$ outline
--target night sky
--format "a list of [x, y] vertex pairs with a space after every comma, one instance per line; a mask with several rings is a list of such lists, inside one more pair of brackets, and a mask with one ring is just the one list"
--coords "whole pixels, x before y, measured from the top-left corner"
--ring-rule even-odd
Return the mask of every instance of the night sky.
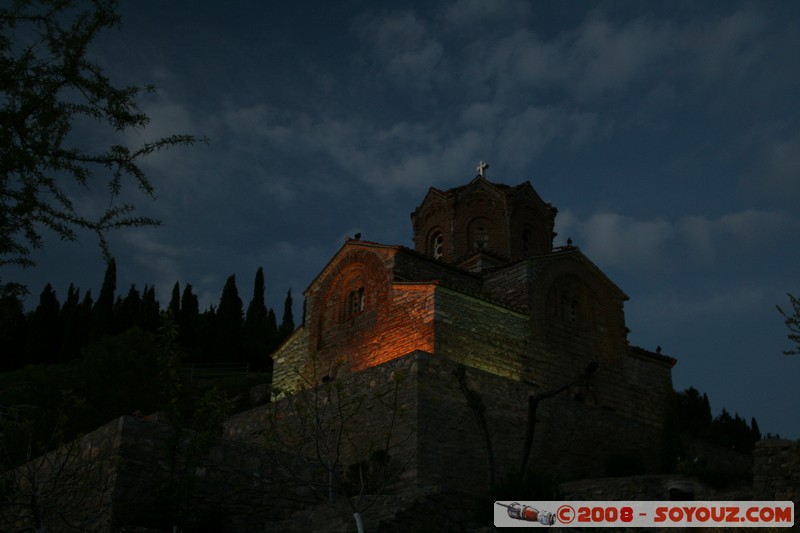
[[[788, 307], [787, 291], [800, 296], [800, 2], [746, 2], [549, 2], [464, 0], [452, 2], [211, 2], [122, 2], [122, 27], [101, 35], [91, 52], [116, 84], [155, 83], [158, 91], [140, 101], [153, 120], [149, 128], [126, 135], [130, 145], [173, 132], [206, 136], [210, 143], [158, 153], [143, 164], [156, 188], [156, 201], [148, 200], [131, 187], [123, 196], [163, 222], [163, 227], [117, 232], [110, 241], [118, 267], [118, 293], [153, 283], [163, 306], [175, 281], [192, 284], [204, 307], [217, 303], [226, 278], [235, 273], [242, 300], [249, 302], [256, 268], [265, 267], [268, 305], [280, 314], [287, 289], [296, 296], [295, 315], [299, 320], [303, 291], [350, 234], [361, 232], [365, 240], [412, 246], [410, 215], [432, 185], [443, 190], [470, 182], [480, 159], [489, 162], [488, 180], [513, 185], [529, 180], [542, 198], [558, 208], [556, 246], [570, 239], [631, 297], [625, 307], [631, 343], [678, 358], [673, 377], [676, 390], [694, 386], [709, 395], [715, 416], [723, 408], [759, 423], [761, 431], [800, 439], [800, 358], [782, 354], [792, 347], [776, 304]], [[49, 234], [35, 269], [3, 271], [3, 281], [23, 281], [30, 289], [27, 307], [33, 308], [44, 285], [51, 281], [62, 303], [70, 282], [97, 295], [105, 266], [94, 236], [81, 234], [80, 243], [64, 243]], [[76, 203], [91, 212], [109, 204], [101, 181], [75, 194]], [[113, 142], [85, 125], [75, 131], [88, 142]]]

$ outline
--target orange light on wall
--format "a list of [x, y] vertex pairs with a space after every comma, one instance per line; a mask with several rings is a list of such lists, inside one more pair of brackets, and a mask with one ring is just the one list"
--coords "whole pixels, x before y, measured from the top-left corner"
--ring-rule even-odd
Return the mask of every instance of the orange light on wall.
[[377, 311], [375, 322], [369, 330], [355, 333], [346, 349], [350, 350], [353, 373], [379, 365], [417, 350], [434, 353], [434, 324], [432, 317], [434, 310], [434, 295], [435, 283], [394, 283], [389, 297]]

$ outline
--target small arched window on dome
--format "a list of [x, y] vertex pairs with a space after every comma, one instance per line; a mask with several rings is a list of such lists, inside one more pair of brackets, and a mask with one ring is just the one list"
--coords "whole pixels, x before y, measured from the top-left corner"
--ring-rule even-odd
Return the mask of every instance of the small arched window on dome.
[[470, 249], [473, 251], [486, 250], [489, 246], [489, 221], [486, 219], [480, 218], [470, 222], [468, 234], [469, 232]]
[[438, 260], [442, 258], [443, 254], [444, 244], [444, 238], [441, 232], [438, 231], [433, 234], [431, 241], [431, 254], [434, 258]]

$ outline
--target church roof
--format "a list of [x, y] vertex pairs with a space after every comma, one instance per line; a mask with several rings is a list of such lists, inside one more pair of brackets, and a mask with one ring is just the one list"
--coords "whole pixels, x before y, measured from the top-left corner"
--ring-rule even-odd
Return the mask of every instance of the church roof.
[[430, 190], [435, 192], [443, 196], [452, 196], [457, 195], [468, 188], [473, 186], [476, 182], [482, 182], [501, 191], [508, 192], [513, 189], [518, 189], [524, 185], [524, 183], [515, 186], [511, 186], [506, 184], [491, 182], [482, 176], [478, 175], [473, 180], [466, 184], [445, 190], [442, 190], [434, 187], [430, 187]]
[[443, 199], [454, 198], [465, 192], [471, 188], [478, 186], [483, 186], [499, 195], [503, 195], [507, 197], [513, 197], [527, 190], [535, 197], [538, 202], [552, 208], [553, 206], [543, 200], [534, 189], [530, 181], [526, 181], [517, 185], [510, 185], [492, 182], [478, 174], [473, 180], [466, 184], [448, 189], [444, 190], [431, 186], [423, 200], [411, 214], [412, 218], [426, 205], [432, 196], [437, 196]]

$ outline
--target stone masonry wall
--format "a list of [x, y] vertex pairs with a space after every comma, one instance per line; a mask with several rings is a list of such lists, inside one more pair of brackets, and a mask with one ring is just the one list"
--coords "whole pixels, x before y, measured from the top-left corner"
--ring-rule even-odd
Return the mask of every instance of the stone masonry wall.
[[307, 364], [309, 356], [309, 337], [306, 328], [301, 325], [271, 356], [273, 360], [272, 390], [275, 395], [287, 391], [296, 390], [301, 384], [302, 380], [301, 375]]
[[[24, 504], [30, 504], [30, 480], [35, 480], [43, 526], [47, 531], [70, 531], [103, 532], [129, 531], [135, 527], [170, 531], [175, 519], [182, 519], [184, 530], [198, 530], [235, 531], [245, 533], [263, 531], [265, 522], [283, 519], [311, 504], [307, 487], [300, 486], [278, 467], [286, 462], [278, 456], [239, 442], [221, 440], [212, 446], [208, 454], [186, 463], [186, 450], [193, 445], [194, 433], [186, 431], [178, 441], [171, 427], [156, 420], [124, 416], [65, 446], [4, 476], [12, 483], [12, 492]], [[12, 507], [5, 501], [0, 517], [0, 530], [34, 530], [37, 526], [30, 506]], [[171, 449], [181, 450], [172, 460]], [[186, 499], [176, 499], [177, 494], [183, 494]]]
[[[403, 415], [402, 425], [413, 434], [396, 453], [406, 465], [403, 480], [417, 486], [448, 486], [476, 494], [489, 488], [490, 464], [485, 434], [459, 385], [456, 373], [459, 363], [441, 355], [415, 352], [342, 379], [351, 402], [362, 402], [360, 411], [351, 420], [363, 435], [381, 434], [381, 424], [386, 424], [387, 412], [377, 398], [386, 396], [389, 386], [399, 385], [398, 396]], [[538, 412], [531, 467], [552, 472], [564, 479], [603, 475], [610, 459], [621, 454], [637, 458], [648, 472], [657, 470], [661, 434], [659, 428], [634, 422], [603, 407], [575, 402], [566, 393], [541, 403]], [[477, 394], [485, 408], [484, 418], [489, 435], [495, 480], [511, 469], [519, 469], [526, 428], [528, 396], [535, 391], [535, 387], [491, 372], [469, 366], [465, 369], [467, 387]], [[229, 438], [242, 440], [252, 446], [263, 445], [265, 428], [270, 426], [270, 406], [262, 406], [229, 419], [226, 432]], [[406, 374], [400, 382], [393, 381], [401, 370]], [[522, 320], [512, 313], [509, 320]], [[345, 463], [357, 457], [345, 457]], [[470, 324], [462, 318], [459, 323]], [[556, 387], [564, 382], [551, 384]]]
[[471, 367], [477, 367], [499, 375], [517, 379], [529, 370], [530, 360], [526, 353], [530, 343], [530, 335], [527, 326], [528, 317], [524, 314], [495, 304], [442, 287], [436, 290], [435, 323], [435, 353]]
[[[530, 467], [552, 473], [563, 479], [604, 475], [609, 460], [621, 454], [638, 458], [647, 472], [658, 469], [661, 433], [658, 428], [634, 422], [598, 406], [588, 405], [572, 401], [565, 394], [545, 401], [539, 405]], [[420, 368], [420, 403], [423, 407], [419, 423], [423, 441], [420, 447], [420, 484], [435, 483], [477, 492], [486, 489], [490, 469], [484, 435], [453, 374], [458, 365], [444, 358], [432, 356]], [[531, 386], [496, 376], [478, 369], [468, 368], [466, 374], [468, 387], [482, 399], [493, 453], [495, 477], [520, 466], [526, 429], [527, 399], [533, 391]], [[441, 458], [451, 458], [459, 468], [453, 468], [452, 463]]]
[[[91, 433], [60, 448], [2, 475], [4, 490], [0, 515], [0, 531], [17, 531], [38, 530], [59, 531], [70, 530], [75, 527], [88, 532], [105, 532], [111, 529], [118, 459], [117, 450], [120, 444], [123, 420], [119, 419], [109, 423]], [[35, 515], [39, 515], [40, 524], [36, 523]]]
[[534, 277], [532, 265], [527, 261], [521, 261], [514, 264], [486, 274], [483, 286], [483, 294], [487, 299], [502, 302], [511, 307], [519, 310], [526, 311], [530, 310], [531, 290], [531, 283]]
[[764, 499], [772, 499], [780, 501], [795, 501], [795, 513], [797, 513], [797, 506], [800, 501], [800, 441], [776, 440], [763, 440], [757, 443], [754, 452], [754, 488], [757, 494], [763, 495]]

